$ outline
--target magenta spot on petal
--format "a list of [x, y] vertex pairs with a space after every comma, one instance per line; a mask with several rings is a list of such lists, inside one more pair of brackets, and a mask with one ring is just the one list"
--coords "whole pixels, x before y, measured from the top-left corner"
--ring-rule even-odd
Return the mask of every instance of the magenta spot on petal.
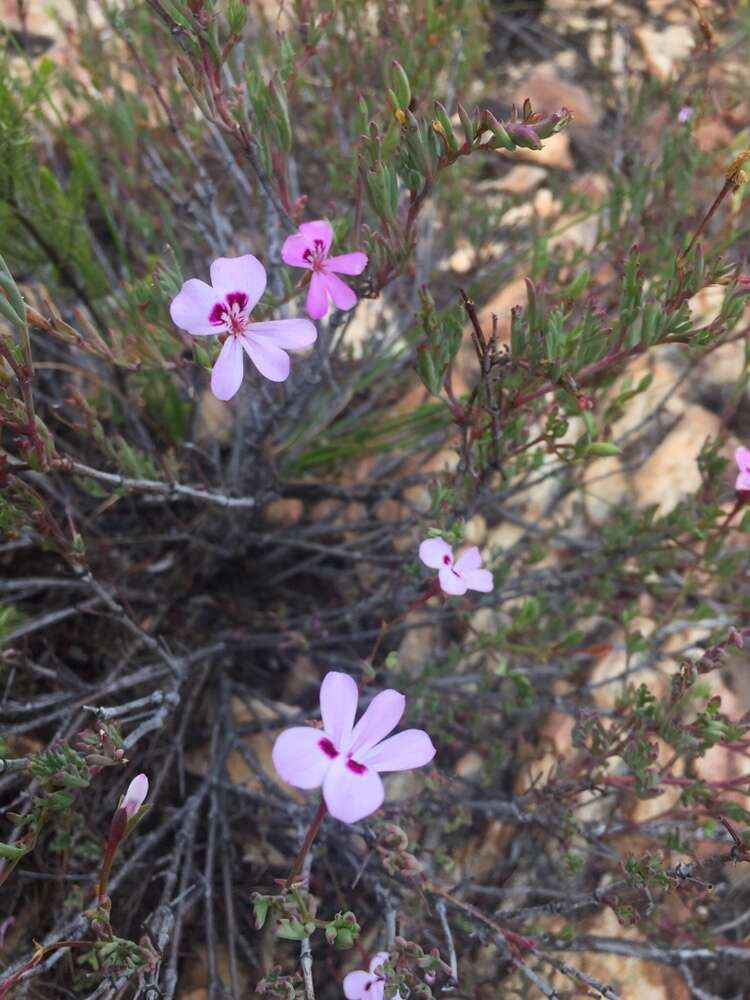
[[239, 291], [228, 293], [226, 297], [226, 302], [230, 308], [235, 305], [237, 305], [240, 311], [245, 309], [248, 303], [248, 297], [245, 292]]
[[314, 242], [316, 249], [318, 253], [322, 253], [324, 245], [322, 240], [320, 239], [315, 239]]
[[219, 325], [225, 322], [225, 307], [224, 303], [217, 303], [213, 308], [209, 316], [209, 322], [215, 325]]
[[356, 774], [361, 774], [365, 773], [367, 769], [366, 766], [361, 764], [349, 757], [346, 763], [347, 768]]
[[331, 740], [327, 738], [323, 738], [319, 742], [320, 747], [326, 755], [332, 759], [337, 758], [338, 753], [334, 745]]
[[443, 560], [444, 564], [448, 566], [449, 565], [451, 564], [451, 557], [447, 554], [443, 556]]

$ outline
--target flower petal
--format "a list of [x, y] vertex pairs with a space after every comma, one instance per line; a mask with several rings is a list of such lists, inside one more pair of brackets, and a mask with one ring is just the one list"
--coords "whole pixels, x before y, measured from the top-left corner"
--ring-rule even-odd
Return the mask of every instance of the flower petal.
[[435, 755], [436, 750], [428, 734], [424, 730], [411, 729], [399, 733], [384, 740], [375, 746], [364, 758], [363, 763], [379, 772], [406, 770], [423, 766], [431, 761]]
[[376, 811], [383, 802], [384, 792], [382, 781], [376, 771], [365, 766], [357, 765], [356, 771], [349, 765], [353, 764], [340, 754], [330, 766], [323, 783], [323, 796], [329, 811], [334, 818], [346, 823], [354, 823]]
[[301, 349], [309, 346], [317, 340], [317, 331], [315, 327], [308, 319], [284, 319], [252, 324], [247, 327], [247, 332], [252, 335], [271, 339], [276, 346], [286, 350], [292, 350]]
[[[453, 564], [453, 556], [452, 547], [442, 539], [438, 538], [430, 538], [421, 543], [419, 549], [419, 557], [424, 564], [431, 568], [439, 569]], [[444, 561], [447, 555], [449, 562]]]
[[741, 473], [746, 472], [750, 472], [750, 449], [740, 445], [735, 451], [734, 456], [738, 467]]
[[357, 684], [352, 677], [344, 673], [331, 671], [325, 675], [320, 690], [320, 704], [323, 723], [325, 731], [337, 749], [345, 752], [348, 748], [359, 697]]
[[261, 374], [268, 379], [275, 382], [283, 382], [288, 378], [290, 371], [290, 360], [288, 354], [274, 343], [267, 337], [261, 336], [257, 338], [253, 336], [252, 327], [240, 337], [242, 345], [252, 362]]
[[324, 267], [327, 272], [328, 271], [350, 275], [360, 275], [367, 265], [368, 259], [367, 254], [356, 251], [327, 258]]
[[348, 310], [354, 307], [358, 301], [356, 293], [343, 281], [334, 274], [324, 270], [320, 273], [325, 282], [327, 291], [337, 308], [341, 310]]
[[376, 695], [352, 731], [351, 742], [348, 750], [356, 760], [362, 762], [365, 755], [394, 729], [403, 715], [405, 707], [405, 696], [392, 689], [387, 689]]
[[219, 298], [215, 290], [202, 280], [193, 278], [185, 282], [180, 291], [170, 303], [170, 314], [175, 325], [195, 336], [213, 335], [227, 330], [226, 323], [215, 324], [210, 322], [209, 317]]
[[236, 257], [216, 259], [211, 265], [210, 271], [212, 286], [221, 299], [228, 293], [240, 291], [248, 295], [247, 313], [251, 312], [261, 297], [266, 286], [267, 281], [265, 268], [255, 256], [249, 254]]
[[349, 1000], [364, 1000], [372, 992], [366, 988], [372, 982], [373, 977], [370, 973], [363, 970], [357, 970], [346, 975], [343, 981], [343, 986], [345, 997]]
[[310, 241], [304, 236], [299, 233], [287, 237], [282, 246], [281, 253], [282, 260], [289, 266], [311, 269], [312, 265], [310, 261], [305, 255], [311, 251]]
[[439, 580], [441, 588], [445, 593], [453, 595], [462, 595], [466, 593], [467, 585], [463, 577], [458, 577], [450, 567], [444, 566], [439, 571]]
[[307, 223], [302, 223], [299, 227], [300, 234], [306, 238], [309, 247], [314, 248], [316, 242], [322, 243], [322, 252], [327, 255], [333, 240], [333, 230], [330, 224], [327, 220], [317, 220]]
[[481, 556], [478, 547], [472, 547], [461, 554], [456, 560], [454, 565], [457, 572], [463, 574], [481, 568]]
[[242, 382], [244, 369], [242, 350], [237, 338], [230, 335], [224, 343], [213, 367], [211, 381], [211, 389], [216, 398], [226, 401], [232, 398], [237, 392]]
[[383, 963], [388, 961], [389, 957], [389, 953], [385, 951], [375, 954], [370, 963], [369, 970], [371, 974], [376, 972], [376, 971]]
[[487, 593], [492, 592], [494, 585], [494, 580], [491, 572], [484, 569], [480, 569], [462, 573], [467, 589]]
[[323, 783], [326, 773], [332, 765], [334, 759], [321, 748], [321, 741], [325, 739], [325, 734], [319, 730], [311, 727], [294, 727], [284, 731], [277, 737], [272, 752], [272, 761], [278, 773], [285, 782], [298, 788], [309, 789], [318, 787]]
[[320, 319], [325, 316], [328, 310], [328, 295], [325, 275], [317, 271], [312, 274], [306, 300], [306, 309], [309, 316], [313, 319]]

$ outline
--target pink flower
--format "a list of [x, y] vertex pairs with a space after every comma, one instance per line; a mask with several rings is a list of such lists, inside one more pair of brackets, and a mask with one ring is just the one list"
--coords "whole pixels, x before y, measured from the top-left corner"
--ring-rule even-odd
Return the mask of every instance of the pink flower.
[[383, 1000], [385, 978], [376, 972], [383, 963], [388, 961], [389, 955], [386, 951], [375, 954], [369, 966], [369, 971], [359, 970], [351, 972], [344, 978], [343, 985], [345, 996], [348, 1000]]
[[320, 319], [327, 314], [330, 299], [338, 309], [347, 310], [356, 306], [357, 297], [350, 287], [338, 277], [337, 273], [349, 275], [359, 275], [367, 265], [368, 255], [358, 251], [336, 256], [328, 256], [333, 237], [332, 226], [325, 219], [313, 222], [301, 224], [298, 232], [285, 240], [281, 252], [283, 261], [291, 266], [304, 268], [312, 272], [306, 303], [307, 312], [312, 319]]
[[242, 382], [244, 370], [243, 349], [261, 374], [272, 381], [283, 382], [289, 377], [290, 361], [286, 351], [304, 348], [315, 342], [318, 333], [312, 323], [305, 319], [291, 319], [250, 323], [250, 313], [262, 296], [266, 283], [266, 272], [260, 261], [252, 255], [216, 259], [210, 266], [211, 285], [194, 278], [185, 282], [169, 308], [173, 323], [196, 337], [228, 333], [213, 368], [211, 386], [214, 395], [221, 400], [229, 400], [236, 394]]
[[691, 120], [694, 114], [694, 108], [686, 105], [681, 108], [677, 115], [678, 121], [682, 124], [684, 124]]
[[358, 700], [358, 688], [352, 677], [341, 672], [328, 672], [319, 690], [323, 729], [296, 726], [281, 733], [274, 744], [272, 758], [275, 768], [284, 781], [298, 788], [310, 789], [322, 786], [323, 798], [332, 817], [353, 824], [378, 809], [383, 802], [384, 788], [378, 772], [397, 771], [424, 766], [432, 760], [436, 751], [427, 733], [412, 728], [385, 739], [403, 717], [405, 696], [389, 688], [376, 695], [356, 725], [354, 721]]
[[455, 562], [452, 547], [442, 539], [430, 538], [420, 544], [419, 557], [426, 566], [439, 570], [439, 584], [444, 593], [455, 595], [463, 595], [468, 590], [490, 592], [493, 588], [493, 578], [491, 572], [481, 568], [481, 558], [478, 548], [473, 547], [465, 551]]
[[735, 450], [735, 458], [739, 471], [735, 484], [735, 489], [740, 492], [750, 491], [750, 449], [740, 446]]
[[129, 820], [140, 808], [148, 795], [149, 784], [147, 776], [143, 773], [136, 776], [131, 782], [120, 805], [125, 811]]

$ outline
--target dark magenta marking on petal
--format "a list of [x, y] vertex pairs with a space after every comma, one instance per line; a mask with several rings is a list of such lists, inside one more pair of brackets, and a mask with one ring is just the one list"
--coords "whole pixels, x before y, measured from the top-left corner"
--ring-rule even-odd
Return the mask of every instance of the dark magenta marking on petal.
[[354, 760], [351, 757], [346, 760], [346, 765], [349, 770], [356, 774], [361, 774], [365, 773], [367, 769], [365, 765], [361, 764]]
[[310, 261], [312, 257], [312, 252], [309, 248], [307, 249], [306, 249], [302, 255], [305, 260]]
[[209, 316], [209, 322], [215, 325], [219, 325], [225, 322], [225, 303], [217, 303], [213, 308]]
[[240, 291], [228, 293], [226, 297], [226, 301], [230, 308], [235, 305], [238, 305], [240, 311], [244, 310], [248, 303], [248, 297], [246, 293]]
[[364, 991], [369, 991], [375, 980], [371, 980], [366, 983], [364, 987]]
[[324, 738], [319, 741], [319, 746], [326, 755], [332, 759], [334, 759], [338, 756], [338, 752], [331, 740], [327, 738]]
[[443, 560], [444, 564], [448, 566], [449, 565], [451, 564], [451, 558], [448, 554], [444, 555]]
[[319, 253], [323, 252], [324, 244], [321, 239], [315, 239], [314, 242], [317, 252]]

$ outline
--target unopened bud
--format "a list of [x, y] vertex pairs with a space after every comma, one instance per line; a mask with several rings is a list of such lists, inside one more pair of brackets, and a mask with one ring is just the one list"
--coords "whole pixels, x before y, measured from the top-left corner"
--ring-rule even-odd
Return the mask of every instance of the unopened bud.
[[129, 820], [140, 808], [148, 795], [149, 784], [147, 776], [142, 772], [132, 780], [121, 803], [121, 807]]

